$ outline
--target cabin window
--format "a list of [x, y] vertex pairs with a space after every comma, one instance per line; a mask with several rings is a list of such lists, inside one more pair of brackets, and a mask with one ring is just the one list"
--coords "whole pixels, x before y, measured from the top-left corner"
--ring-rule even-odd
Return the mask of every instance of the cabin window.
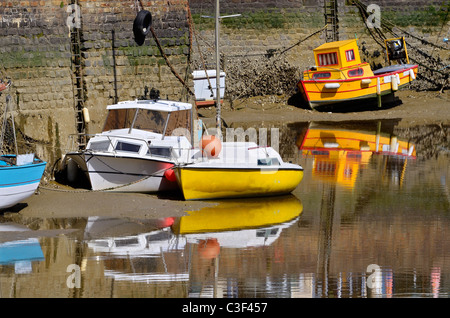
[[345, 51], [346, 57], [347, 62], [355, 60], [355, 54], [353, 49]]
[[313, 155], [319, 155], [317, 156], [321, 155], [323, 156], [325, 155], [329, 155], [329, 151], [323, 150], [324, 151], [316, 150], [312, 150], [311, 153]]
[[347, 158], [360, 159], [362, 158], [362, 154], [358, 152], [348, 152], [347, 154]]
[[336, 65], [338, 64], [338, 59], [336, 51], [331, 53], [328, 53], [318, 54], [318, 58], [319, 66]]
[[148, 151], [147, 154], [147, 155], [151, 155], [155, 156], [164, 157], [170, 158], [172, 149], [171, 147], [166, 147], [150, 146]]
[[257, 230], [256, 233], [256, 237], [263, 237], [272, 236], [276, 236], [279, 231], [279, 229], [278, 228], [274, 228], [272, 229], [265, 229]]
[[324, 79], [329, 78], [331, 77], [331, 73], [329, 72], [319, 72], [321, 73], [317, 73], [313, 74], [313, 79]]
[[138, 245], [139, 243], [139, 241], [137, 237], [131, 237], [129, 238], [119, 239], [115, 241], [115, 246], [117, 247], [121, 247], [133, 245]]
[[108, 151], [109, 145], [110, 145], [110, 141], [109, 140], [105, 140], [105, 141], [92, 142], [89, 149], [95, 151]]
[[364, 70], [362, 68], [358, 68], [358, 69], [349, 70], [348, 72], [348, 76], [350, 77], [361, 76], [364, 74]]
[[257, 160], [257, 164], [260, 166], [267, 166], [276, 165], [280, 165], [280, 163], [277, 158], [262, 158], [264, 159], [259, 159]]
[[140, 151], [141, 145], [129, 143], [127, 142], [118, 141], [116, 145], [115, 150], [119, 151], [132, 152], [137, 153]]

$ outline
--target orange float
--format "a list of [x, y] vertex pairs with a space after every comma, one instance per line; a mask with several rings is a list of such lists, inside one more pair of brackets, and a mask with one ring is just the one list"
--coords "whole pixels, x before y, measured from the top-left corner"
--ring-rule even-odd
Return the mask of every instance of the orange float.
[[220, 245], [216, 238], [210, 238], [208, 239], [199, 241], [198, 249], [199, 255], [202, 259], [213, 259], [217, 257], [219, 255], [220, 251]]
[[175, 173], [173, 169], [168, 169], [170, 170], [166, 170], [164, 173], [165, 178], [169, 181], [174, 182], [176, 181], [176, 177]]
[[207, 156], [209, 158], [217, 158], [219, 155], [222, 149], [222, 144], [219, 138], [218, 138], [214, 135], [203, 135], [200, 142], [200, 148], [202, 149], [203, 155]]

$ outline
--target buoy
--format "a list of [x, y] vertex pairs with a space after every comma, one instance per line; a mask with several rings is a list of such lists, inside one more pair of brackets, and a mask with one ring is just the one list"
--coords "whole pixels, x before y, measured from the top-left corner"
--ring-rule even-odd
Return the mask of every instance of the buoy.
[[399, 143], [397, 141], [397, 137], [394, 136], [392, 137], [391, 138], [389, 152], [394, 153], [396, 153], [398, 151]]
[[169, 181], [174, 182], [176, 181], [176, 177], [175, 173], [173, 169], [169, 169], [164, 172], [164, 177]]
[[323, 86], [327, 89], [336, 89], [340, 87], [340, 84], [338, 83], [327, 83]]
[[83, 113], [84, 121], [85, 123], [89, 123], [90, 122], [90, 118], [89, 111], [85, 106], [82, 111]]
[[73, 159], [70, 158], [67, 162], [67, 181], [68, 179], [69, 183], [73, 183], [77, 180], [78, 174], [78, 166]]
[[391, 87], [392, 91], [397, 91], [398, 89], [398, 84], [396, 75], [391, 75]]
[[213, 259], [217, 257], [219, 255], [220, 251], [220, 245], [217, 239], [215, 238], [211, 238], [204, 240], [200, 240], [198, 246], [198, 251], [200, 258], [205, 259]]
[[411, 69], [410, 68], [409, 73], [411, 80], [414, 80], [415, 79], [415, 75], [413, 69]]
[[149, 32], [152, 24], [152, 16], [150, 12], [146, 10], [142, 10], [140, 11], [139, 11], [134, 21], [133, 26], [133, 30], [135, 34], [139, 34], [145, 37]]
[[381, 84], [380, 77], [377, 77], [376, 91], [377, 97], [377, 104], [380, 109], [382, 107], [381, 92]]
[[376, 87], [377, 91], [377, 95], [381, 95], [381, 86], [380, 79], [381, 78], [377, 77], [377, 85]]
[[222, 145], [220, 139], [218, 138], [214, 135], [203, 135], [200, 142], [200, 147], [202, 150], [203, 155], [207, 156], [209, 158], [217, 158], [219, 155], [222, 149]]
[[160, 229], [169, 227], [173, 225], [175, 221], [175, 217], [169, 217], [165, 218], [159, 219], [157, 221], [157, 227], [160, 228]]
[[136, 17], [133, 23], [133, 30], [135, 42], [140, 46], [145, 42], [146, 37], [150, 31], [152, 23], [152, 16], [150, 12], [146, 10], [141, 10]]

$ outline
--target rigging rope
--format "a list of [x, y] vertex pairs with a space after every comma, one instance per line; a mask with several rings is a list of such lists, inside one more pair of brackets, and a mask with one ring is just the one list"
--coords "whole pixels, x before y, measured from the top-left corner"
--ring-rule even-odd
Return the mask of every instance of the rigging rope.
[[[177, 72], [170, 62], [162, 47], [160, 42], [153, 27], [151, 25], [150, 30], [150, 31], [155, 40], [156, 43], [159, 50], [167, 65], [170, 69], [172, 73], [180, 82], [190, 95], [194, 96], [194, 94], [190, 88]], [[139, 3], [142, 9], [144, 9], [144, 7], [141, 0], [139, 0]]]
[[[327, 28], [328, 24], [327, 25], [307, 36], [296, 43], [287, 48], [283, 49], [279, 49], [274, 52], [281, 51], [277, 53], [278, 55], [274, 62], [278, 60], [281, 56], [283, 54], [295, 47], [299, 45], [313, 36], [321, 32]], [[246, 86], [242, 91], [240, 95], [239, 95], [235, 98], [232, 100], [234, 101], [241, 98], [247, 91], [249, 88], [254, 87], [255, 83], [259, 81], [259, 78], [256, 78], [251, 84]], [[264, 75], [266, 73], [261, 73], [260, 76]]]
[[[441, 85], [441, 92], [447, 84], [449, 75], [445, 67], [443, 69], [442, 67], [446, 65], [438, 58], [436, 59], [422, 49], [412, 44], [405, 39], [405, 43], [419, 55], [423, 57], [428, 65], [420, 61], [416, 58], [410, 56], [411, 60], [420, 66], [431, 72], [432, 72], [430, 77], [423, 73], [419, 74], [420, 78], [437, 86]], [[419, 40], [422, 44], [446, 51], [450, 50], [450, 49], [433, 43], [417, 36], [397, 26], [390, 21], [386, 21], [385, 19], [380, 19], [381, 26], [393, 35], [397, 37], [401, 36], [398, 32], [394, 31], [394, 27], [402, 33], [414, 39]], [[378, 36], [378, 40], [373, 32], [366, 22], [368, 17], [367, 6], [358, 0], [354, 0], [353, 3], [359, 10], [361, 16], [365, 23], [367, 29], [376, 43], [381, 46], [384, 50], [385, 48], [384, 44], [379, 42], [386, 40], [386, 36], [382, 33], [381, 28], [375, 28], [375, 31]], [[443, 82], [439, 84], [439, 78], [434, 78], [433, 73], [438, 73], [444, 78], [441, 78]], [[444, 25], [447, 21], [448, 11], [443, 23]], [[439, 65], [442, 68], [438, 68]]]

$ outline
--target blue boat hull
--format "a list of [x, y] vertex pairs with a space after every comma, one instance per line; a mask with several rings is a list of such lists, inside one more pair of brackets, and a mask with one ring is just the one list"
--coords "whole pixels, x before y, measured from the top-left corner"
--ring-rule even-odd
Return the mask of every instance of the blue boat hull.
[[46, 162], [35, 159], [33, 163], [19, 166], [13, 165], [8, 165], [5, 159], [11, 159], [16, 156], [2, 156], [0, 159], [0, 209], [11, 207], [32, 195], [38, 187], [44, 171], [45, 170]]

